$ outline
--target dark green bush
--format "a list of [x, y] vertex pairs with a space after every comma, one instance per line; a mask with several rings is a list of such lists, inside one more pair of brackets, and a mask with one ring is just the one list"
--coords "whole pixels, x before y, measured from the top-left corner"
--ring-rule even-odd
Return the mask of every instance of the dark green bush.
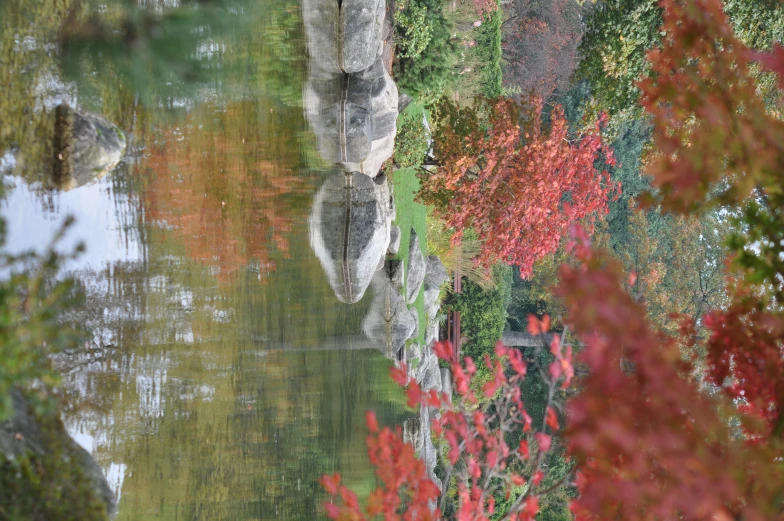
[[104, 521], [108, 518], [106, 508], [94, 491], [90, 478], [79, 463], [79, 456], [68, 439], [60, 419], [55, 414], [38, 415], [31, 411], [41, 429], [43, 453], [37, 454], [30, 451], [15, 460], [5, 459], [0, 453], [0, 520], [29, 521]]
[[502, 74], [501, 59], [502, 55], [501, 40], [501, 9], [495, 11], [490, 19], [486, 19], [477, 30], [476, 43], [476, 52], [483, 66], [480, 72], [481, 84], [481, 94], [486, 97], [493, 98], [501, 96], [502, 92]]
[[462, 293], [449, 294], [445, 307], [461, 313], [461, 334], [465, 339], [462, 348], [462, 356], [470, 356], [479, 363], [485, 353], [492, 353], [496, 343], [500, 339], [506, 323], [507, 311], [511, 296], [512, 274], [512, 267], [499, 264], [493, 268], [494, 287], [486, 290], [467, 279], [463, 279]]
[[[405, 6], [413, 11], [421, 13], [423, 8], [427, 10], [425, 20], [416, 24], [401, 24], [399, 14], [396, 20], [397, 41], [418, 41], [427, 43], [412, 57], [404, 57], [399, 54], [394, 67], [395, 78], [400, 89], [413, 95], [422, 103], [428, 105], [440, 98], [450, 87], [454, 81], [454, 67], [456, 56], [456, 49], [451, 39], [452, 27], [444, 15], [442, 2], [438, 0], [410, 0]], [[429, 38], [424, 38], [423, 28], [427, 28]], [[403, 17], [403, 22], [408, 18]]]

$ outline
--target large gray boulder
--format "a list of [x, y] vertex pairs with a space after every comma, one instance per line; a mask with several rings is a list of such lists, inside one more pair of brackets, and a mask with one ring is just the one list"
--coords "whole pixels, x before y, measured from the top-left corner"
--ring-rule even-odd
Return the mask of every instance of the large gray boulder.
[[398, 93], [396, 85], [381, 62], [377, 60], [369, 69], [352, 74], [333, 74], [313, 69], [302, 93], [306, 116], [318, 140], [320, 154], [327, 162], [339, 164], [344, 170], [360, 172], [375, 178], [383, 164], [393, 153], [396, 128]]
[[399, 226], [392, 226], [390, 236], [390, 243], [388, 249], [388, 253], [392, 255], [396, 255], [399, 251], [401, 240], [401, 230]]
[[359, 173], [347, 174], [338, 173], [328, 178], [316, 194], [309, 221], [311, 246], [319, 260], [338, 299], [345, 303], [355, 303], [361, 299], [370, 283], [380, 261], [388, 250], [391, 219], [389, 215], [387, 182], [384, 178], [374, 179]]
[[406, 283], [406, 300], [411, 305], [416, 299], [424, 281], [427, 268], [427, 264], [424, 256], [421, 250], [419, 237], [417, 236], [416, 232], [412, 227], [409, 248], [409, 255], [407, 272], [408, 276]]
[[93, 114], [80, 112], [66, 105], [60, 105], [55, 109], [54, 166], [54, 182], [59, 189], [68, 190], [84, 185], [101, 178], [117, 166], [126, 150], [126, 139], [124, 133], [116, 126], [101, 116]]
[[449, 369], [445, 367], [440, 368], [441, 378], [441, 392], [445, 394], [451, 401], [452, 391], [452, 384], [451, 373]]
[[363, 322], [363, 331], [368, 338], [378, 343], [383, 353], [389, 358], [393, 358], [404, 347], [406, 340], [410, 339], [417, 327], [417, 319], [406, 306], [405, 301], [396, 283], [391, 280], [389, 273], [393, 265], [388, 261], [391, 267], [377, 272], [373, 280], [374, 297], [369, 310]]
[[386, 6], [385, 0], [342, 0], [338, 2], [334, 0], [303, 0], [303, 17], [311, 66], [332, 74], [360, 72], [368, 68], [381, 56], [383, 45], [382, 37]]
[[438, 359], [436, 355], [429, 349], [425, 347], [415, 379], [425, 393], [434, 388], [439, 394], [442, 389], [441, 377]]
[[409, 339], [416, 339], [419, 335], [420, 327], [418, 311], [414, 308], [410, 308], [409, 311], [414, 321], [415, 327]]
[[428, 318], [428, 324], [427, 324], [425, 341], [426, 345], [430, 345], [434, 342], [439, 341], [439, 325], [437, 320], [435, 316], [429, 315]]
[[[60, 457], [66, 468], [75, 468], [83, 475], [95, 497], [105, 505], [107, 514], [112, 518], [117, 512], [116, 499], [100, 468], [91, 456], [69, 436], [59, 418], [49, 418], [44, 425], [32, 412], [31, 406], [19, 390], [13, 387], [11, 393], [12, 415], [0, 424], [0, 463], [6, 461], [11, 463], [18, 462], [31, 455], [45, 462], [47, 458]], [[86, 501], [83, 497], [64, 497], [63, 501], [74, 501], [75, 509], [83, 507], [75, 503]]]
[[425, 311], [428, 317], [435, 317], [440, 309], [439, 299], [441, 291], [441, 286], [450, 279], [443, 264], [437, 256], [430, 255], [427, 260], [427, 270], [424, 283], [424, 303]]
[[445, 267], [439, 257], [431, 254], [427, 259], [427, 271], [425, 281], [431, 285], [439, 288], [450, 279]]
[[429, 284], [425, 280], [424, 289], [424, 304], [425, 312], [428, 317], [435, 317], [440, 309], [440, 302], [439, 300], [441, 291], [439, 287]]

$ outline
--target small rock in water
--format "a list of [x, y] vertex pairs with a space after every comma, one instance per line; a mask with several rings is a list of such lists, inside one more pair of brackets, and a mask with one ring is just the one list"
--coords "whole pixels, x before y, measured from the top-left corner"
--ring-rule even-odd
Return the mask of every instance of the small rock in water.
[[118, 127], [99, 115], [80, 112], [66, 105], [59, 105], [55, 111], [55, 140], [54, 145], [56, 157], [54, 167], [54, 181], [59, 189], [68, 190], [84, 185], [101, 178], [117, 166], [126, 150], [126, 139], [124, 134]]

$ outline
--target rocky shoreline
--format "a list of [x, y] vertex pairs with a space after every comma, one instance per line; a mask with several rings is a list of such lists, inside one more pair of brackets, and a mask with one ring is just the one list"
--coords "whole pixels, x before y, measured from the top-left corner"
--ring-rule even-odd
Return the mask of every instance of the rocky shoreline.
[[[401, 230], [392, 224], [396, 214], [391, 186], [381, 171], [382, 165], [393, 155], [397, 115], [411, 99], [400, 95], [390, 74], [393, 56], [392, 4], [379, 0], [345, 0], [339, 4], [321, 0], [305, 0], [303, 4], [305, 27], [311, 63], [310, 74], [303, 99], [305, 115], [318, 140], [320, 153], [326, 162], [336, 165], [339, 171], [325, 181], [317, 195], [309, 218], [311, 247], [319, 259], [337, 298], [344, 303], [357, 303], [372, 285], [373, 300], [363, 323], [363, 334], [380, 345], [386, 357], [409, 366], [409, 376], [425, 390], [451, 393], [451, 380], [448, 370], [441, 369], [431, 346], [438, 340], [438, 318], [441, 287], [449, 280], [446, 270], [437, 256], [424, 257], [416, 231], [411, 229], [408, 259], [398, 260]], [[418, 418], [409, 419], [404, 426], [406, 437], [426, 463], [429, 477], [441, 487], [440, 481], [435, 474], [437, 455], [430, 434], [431, 417], [439, 411], [422, 405]], [[423, 288], [427, 324], [419, 325], [419, 316], [413, 305]], [[420, 327], [426, 327], [425, 344], [411, 343], [419, 337]]]

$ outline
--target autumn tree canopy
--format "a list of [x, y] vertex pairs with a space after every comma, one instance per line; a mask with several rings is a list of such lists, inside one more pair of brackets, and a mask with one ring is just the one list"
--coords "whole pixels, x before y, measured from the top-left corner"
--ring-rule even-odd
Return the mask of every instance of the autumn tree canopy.
[[[489, 417], [469, 380], [476, 366], [469, 358], [452, 365], [456, 402], [444, 404], [445, 397], [423, 395], [409, 384], [407, 390], [410, 401], [443, 408], [441, 419], [432, 428], [449, 441], [449, 466], [463, 459], [456, 482], [458, 503], [454, 518], [461, 520], [533, 519], [539, 510], [537, 498], [545, 492], [538, 464], [519, 470], [510, 460], [538, 460], [553, 444], [552, 434], [566, 421], [563, 435], [577, 469], [572, 482], [579, 490], [570, 507], [578, 520], [775, 521], [784, 517], [784, 347], [784, 260], [784, 129], [779, 110], [784, 89], [784, 48], [762, 52], [750, 48], [735, 35], [721, 0], [661, 0], [661, 47], [648, 53], [651, 77], [639, 84], [644, 108], [653, 121], [653, 156], [647, 167], [664, 208], [686, 216], [676, 221], [686, 242], [723, 226], [709, 223], [695, 233], [692, 212], [721, 205], [737, 227], [727, 243], [735, 252], [726, 303], [703, 299], [696, 310], [708, 334], [696, 335], [693, 317], [685, 317], [677, 331], [664, 331], [649, 320], [648, 304], [637, 297], [635, 285], [657, 285], [660, 273], [629, 273], [620, 259], [592, 245], [587, 230], [575, 225], [567, 247], [574, 259], [561, 267], [558, 294], [566, 308], [565, 322], [581, 343], [576, 362], [580, 388], [568, 402], [564, 416], [547, 412], [541, 425], [530, 425], [515, 387], [532, 367], [519, 351], [501, 346], [484, 362], [492, 375], [484, 379], [483, 394], [495, 404]], [[488, 175], [519, 153], [511, 126], [497, 136], [498, 124], [491, 114], [480, 139], [454, 140], [453, 161], [445, 161], [445, 174], [430, 177], [445, 214], [452, 196], [455, 225], [474, 225], [490, 236], [498, 219], [514, 221], [507, 226], [526, 226], [528, 214], [505, 211], [515, 196], [536, 202], [545, 179], [533, 186]], [[559, 341], [549, 344], [554, 360], [541, 377], [565, 385], [573, 371], [570, 353]], [[777, 104], [761, 98], [757, 81], [762, 69], [778, 73]], [[536, 453], [528, 444], [509, 445], [503, 432], [509, 421], [521, 432], [535, 431]], [[364, 519], [364, 512], [347, 504], [328, 513], [335, 519]], [[628, 265], [651, 256], [653, 246], [644, 243], [629, 252]], [[395, 489], [389, 495], [408, 490], [405, 473], [393, 470]], [[537, 335], [548, 328], [547, 322], [531, 316], [529, 332]], [[507, 490], [505, 510], [493, 492], [511, 483], [521, 488]], [[524, 125], [523, 148], [537, 142], [538, 136]], [[485, 150], [491, 139], [503, 149]], [[370, 422], [372, 443], [379, 427]], [[486, 194], [481, 200], [468, 197], [474, 192]], [[418, 519], [438, 517], [432, 510]], [[455, 362], [442, 346], [442, 357]], [[433, 497], [428, 489], [421, 506]], [[390, 465], [383, 461], [378, 466], [386, 472]], [[705, 372], [693, 371], [703, 361]], [[392, 508], [387, 519], [402, 511]], [[505, 193], [498, 184], [510, 182]], [[476, 407], [460, 409], [467, 401]]]
[[482, 239], [485, 262], [500, 261], [519, 266], [522, 276], [528, 276], [535, 261], [545, 255], [555, 251], [570, 225], [583, 219], [590, 228], [595, 216], [607, 212], [607, 202], [619, 187], [611, 182], [607, 172], [594, 167], [600, 157], [612, 165], [612, 151], [601, 141], [599, 121], [590, 132], [575, 136], [571, 135], [561, 107], [554, 107], [545, 124], [541, 99], [533, 97], [520, 104], [510, 99], [482, 100], [471, 107], [462, 107], [443, 101], [436, 110], [435, 154], [441, 164], [438, 169], [423, 171], [420, 200], [435, 207], [438, 215], [457, 231], [454, 240], [459, 241], [463, 229], [473, 228]]

